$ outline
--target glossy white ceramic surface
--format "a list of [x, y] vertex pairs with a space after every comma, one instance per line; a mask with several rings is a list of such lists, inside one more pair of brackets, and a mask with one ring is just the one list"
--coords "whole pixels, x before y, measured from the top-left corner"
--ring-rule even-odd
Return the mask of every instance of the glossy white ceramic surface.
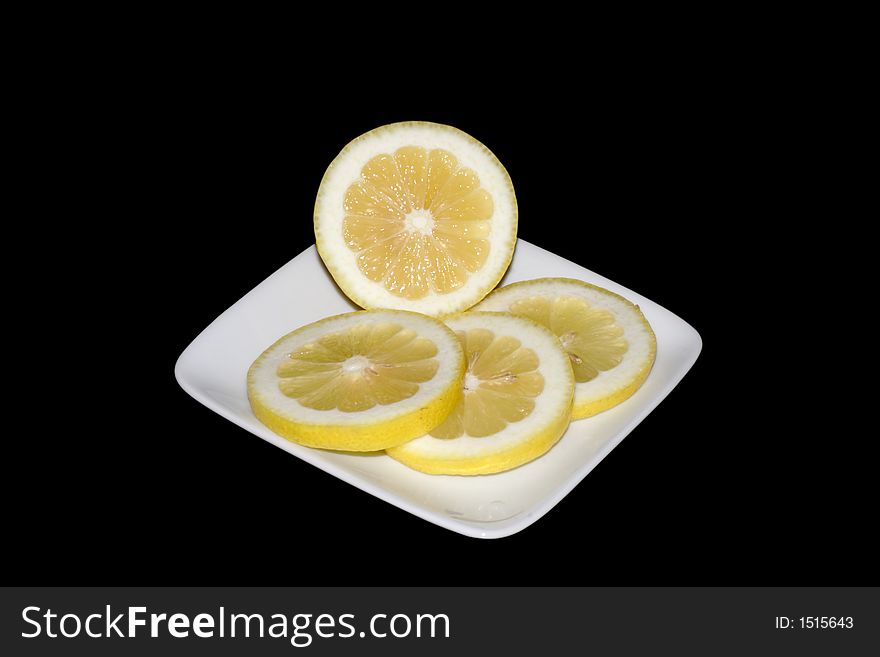
[[246, 395], [246, 372], [255, 358], [279, 337], [300, 326], [328, 316], [356, 309], [336, 287], [312, 246], [287, 263], [212, 322], [182, 353], [174, 370], [179, 384], [194, 398], [218, 414], [297, 457], [357, 487], [419, 517], [465, 535], [484, 538], [502, 537], [518, 532], [543, 516], [584, 478], [679, 382], [699, 355], [702, 343], [699, 334], [679, 317], [642, 296], [532, 244], [519, 240], [513, 262], [502, 284], [539, 277], [565, 276], [596, 284], [620, 294], [639, 305], [657, 334], [657, 358], [650, 376], [633, 397], [618, 406], [595, 417], [574, 422], [558, 444], [550, 452], [535, 461], [505, 473], [476, 477], [432, 476], [413, 471], [383, 455], [353, 455], [306, 448], [275, 435], [253, 416]]

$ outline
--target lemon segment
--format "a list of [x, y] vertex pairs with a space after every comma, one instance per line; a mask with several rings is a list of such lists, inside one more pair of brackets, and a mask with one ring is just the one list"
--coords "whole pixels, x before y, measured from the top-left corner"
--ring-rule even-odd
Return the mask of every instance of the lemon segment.
[[553, 334], [535, 322], [505, 313], [468, 312], [448, 318], [446, 322], [456, 333], [464, 348], [467, 366], [461, 385], [462, 397], [445, 421], [427, 435], [386, 451], [391, 457], [417, 470], [432, 474], [474, 475], [495, 473], [511, 469], [540, 456], [552, 447], [564, 433], [569, 423], [574, 389], [574, 378], [568, 357]]
[[256, 417], [281, 436], [307, 446], [350, 451], [372, 451], [398, 445], [433, 429], [449, 415], [461, 396], [461, 380], [465, 365], [463, 349], [454, 333], [436, 319], [404, 311], [361, 311], [328, 318], [301, 328], [283, 337], [263, 353], [249, 369], [247, 381], [248, 397]]
[[591, 416], [617, 405], [634, 394], [646, 379], [653, 365], [656, 353], [656, 339], [648, 322], [638, 307], [622, 297], [603, 288], [572, 279], [548, 278], [515, 283], [496, 290], [477, 306], [478, 310], [510, 312], [533, 320], [548, 328], [558, 337], [570, 360], [576, 381], [573, 419], [579, 419]]
[[509, 265], [516, 242], [517, 208], [512, 184], [502, 165], [484, 145], [452, 127], [429, 123], [398, 123], [373, 130], [348, 144], [329, 167], [320, 186], [315, 207], [315, 230], [318, 252], [336, 282], [349, 298], [365, 308], [399, 308], [437, 316], [462, 311], [478, 302], [497, 284]]

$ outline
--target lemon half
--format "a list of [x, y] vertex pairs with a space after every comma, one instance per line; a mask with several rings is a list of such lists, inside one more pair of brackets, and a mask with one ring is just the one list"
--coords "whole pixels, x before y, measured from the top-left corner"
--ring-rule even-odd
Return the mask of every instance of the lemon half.
[[248, 372], [247, 391], [252, 408], [258, 419], [279, 435], [307, 446], [352, 451], [372, 451], [398, 445], [432, 430], [447, 417], [461, 397], [461, 380], [465, 364], [462, 346], [453, 332], [438, 320], [406, 311], [362, 311], [331, 317], [300, 328], [278, 340], [255, 361]]
[[628, 398], [642, 385], [652, 368], [656, 353], [656, 339], [648, 322], [639, 308], [621, 296], [602, 288], [578, 280], [562, 278], [547, 278], [513, 283], [493, 292], [476, 309], [481, 310], [510, 312], [526, 317], [547, 327], [559, 338], [571, 361], [576, 381], [573, 417], [577, 419], [591, 416], [615, 406]]
[[328, 167], [319, 189], [315, 206], [314, 221], [317, 250], [334, 279], [346, 295], [363, 308], [396, 308], [438, 316], [459, 312], [474, 305], [496, 286], [510, 264], [516, 242], [517, 204], [511, 180], [501, 163], [483, 144], [453, 127], [432, 123], [410, 122], [392, 124], [370, 131], [348, 144]]
[[391, 457], [417, 470], [432, 474], [478, 475], [506, 471], [536, 458], [549, 450], [563, 435], [570, 421], [574, 381], [569, 359], [556, 338], [548, 330], [532, 321], [504, 313], [467, 312], [447, 319], [447, 324], [456, 331], [465, 348], [467, 368], [462, 384], [462, 399], [446, 420], [427, 435], [386, 451]]

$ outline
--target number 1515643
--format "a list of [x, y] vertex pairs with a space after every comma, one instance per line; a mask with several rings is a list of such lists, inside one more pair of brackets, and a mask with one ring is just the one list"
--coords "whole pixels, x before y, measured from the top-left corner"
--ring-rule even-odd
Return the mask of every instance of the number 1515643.
[[853, 617], [847, 616], [807, 616], [797, 617], [777, 616], [775, 619], [775, 627], [778, 629], [852, 629], [854, 624]]

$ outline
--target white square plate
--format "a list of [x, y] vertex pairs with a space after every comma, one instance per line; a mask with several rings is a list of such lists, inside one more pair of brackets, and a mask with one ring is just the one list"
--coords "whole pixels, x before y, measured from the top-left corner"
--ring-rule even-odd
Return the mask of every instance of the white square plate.
[[623, 295], [640, 306], [657, 335], [657, 357], [651, 374], [633, 397], [618, 406], [595, 417], [573, 423], [560, 442], [543, 457], [509, 472], [478, 477], [432, 476], [414, 471], [385, 456], [359, 456], [301, 447], [274, 434], [253, 416], [246, 394], [246, 372], [253, 361], [279, 337], [304, 324], [355, 308], [333, 283], [312, 246], [287, 263], [212, 322], [183, 352], [175, 367], [176, 378], [185, 391], [218, 414], [297, 457], [365, 491], [433, 523], [472, 537], [495, 538], [516, 533], [542, 517], [584, 478], [679, 382], [699, 355], [703, 343], [697, 332], [681, 319], [650, 300], [543, 249], [519, 239], [515, 256], [503, 283], [542, 277], [565, 276], [596, 284]]

